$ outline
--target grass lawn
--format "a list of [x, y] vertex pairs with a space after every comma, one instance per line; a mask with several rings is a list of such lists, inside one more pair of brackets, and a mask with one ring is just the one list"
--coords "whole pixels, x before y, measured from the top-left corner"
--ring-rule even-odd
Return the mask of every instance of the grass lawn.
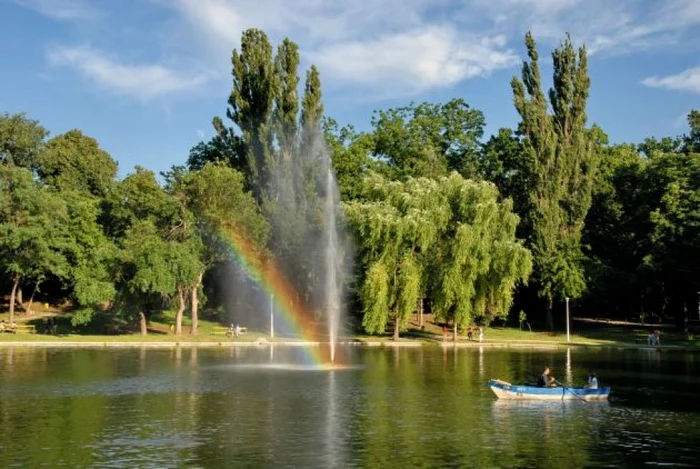
[[[269, 340], [268, 331], [251, 330], [239, 337], [231, 339], [223, 334], [225, 326], [215, 320], [215, 314], [205, 313], [199, 322], [198, 335], [189, 335], [190, 321], [188, 317], [183, 319], [183, 335], [175, 336], [171, 330], [175, 315], [174, 311], [165, 311], [152, 317], [148, 325], [150, 334], [142, 337], [136, 328], [130, 327], [118, 334], [107, 335], [98, 330], [75, 330], [70, 323], [70, 314], [37, 312], [31, 316], [16, 314], [17, 324], [32, 324], [36, 326], [37, 334], [21, 333], [0, 335], [0, 342], [114, 342], [118, 343], [141, 342], [251, 342], [261, 338]], [[559, 330], [553, 334], [542, 331], [521, 330], [509, 327], [490, 327], [484, 329], [484, 344], [560, 345], [619, 346], [637, 346], [646, 345], [646, 338], [652, 327], [639, 324], [586, 320], [573, 320], [571, 326], [570, 343], [566, 339], [566, 334]], [[402, 333], [400, 342], [431, 343], [452, 342], [452, 331], [444, 338], [441, 325], [433, 323], [431, 315], [425, 315], [422, 328], [419, 324], [417, 315], [411, 319], [408, 330]], [[661, 342], [663, 346], [691, 348], [700, 347], [700, 337], [678, 331], [674, 327], [662, 326], [661, 331]], [[390, 329], [386, 335], [381, 336], [347, 333], [342, 335], [340, 340], [350, 340], [364, 342], [384, 342], [392, 339]], [[50, 316], [58, 322], [58, 335], [46, 334], [46, 322]], [[288, 338], [276, 337], [272, 342], [302, 341], [302, 338]], [[460, 334], [458, 342], [467, 344], [466, 334]], [[3, 313], [0, 318], [8, 322], [8, 313]], [[352, 322], [348, 320], [346, 330], [353, 329]], [[478, 344], [478, 333], [475, 329], [474, 344]]]

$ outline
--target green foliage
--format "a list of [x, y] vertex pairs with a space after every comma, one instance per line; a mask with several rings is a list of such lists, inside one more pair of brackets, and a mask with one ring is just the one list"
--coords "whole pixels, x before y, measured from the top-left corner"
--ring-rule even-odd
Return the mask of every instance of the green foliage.
[[216, 163], [221, 162], [231, 167], [240, 171], [246, 171], [247, 163], [245, 156], [245, 145], [242, 138], [236, 134], [232, 128], [225, 126], [220, 117], [213, 117], [213, 125], [216, 131], [216, 135], [207, 142], [200, 142], [191, 149], [187, 160], [187, 167], [191, 170], [199, 170], [208, 162]]
[[380, 163], [370, 157], [374, 143], [372, 134], [360, 133], [356, 132], [352, 126], [339, 127], [336, 121], [331, 118], [326, 118], [323, 123], [324, 138], [330, 151], [334, 170], [339, 187], [341, 199], [345, 201], [356, 199], [360, 196], [361, 188], [356, 182], [371, 170], [378, 171]]
[[516, 109], [521, 117], [520, 130], [531, 167], [528, 191], [531, 205], [529, 220], [533, 227], [529, 242], [534, 258], [541, 295], [549, 301], [548, 322], [551, 329], [551, 305], [555, 297], [581, 297], [586, 287], [583, 269], [584, 256], [581, 250], [581, 234], [586, 216], [592, 201], [592, 191], [596, 168], [593, 134], [586, 127], [586, 105], [590, 84], [587, 72], [587, 56], [584, 46], [576, 52], [568, 35], [561, 47], [552, 52], [554, 69], [553, 86], [549, 91], [549, 104], [542, 90], [537, 51], [533, 37], [528, 33], [525, 40], [530, 61], [523, 64], [521, 81], [513, 77], [512, 84]]
[[444, 176], [450, 171], [456, 170], [466, 177], [480, 177], [478, 160], [478, 141], [483, 135], [484, 118], [481, 111], [471, 109], [463, 99], [454, 99], [444, 104], [422, 103], [376, 112], [372, 119], [374, 148], [373, 153], [374, 157], [385, 162], [396, 177], [433, 177]]
[[259, 197], [268, 177], [267, 169], [272, 157], [272, 126], [270, 121], [273, 111], [273, 103], [279, 87], [272, 54], [272, 48], [266, 35], [262, 30], [249, 29], [243, 32], [240, 52], [234, 49], [232, 54], [233, 76], [233, 88], [228, 101], [229, 105], [227, 115], [241, 131], [245, 149], [249, 182]]
[[28, 119], [24, 113], [12, 114], [4, 113], [0, 118], [0, 163], [19, 166], [29, 168], [34, 164], [37, 156], [43, 147], [44, 141], [48, 134], [47, 130], [39, 125], [38, 121]]
[[433, 310], [438, 318], [452, 320], [460, 327], [468, 325], [474, 318], [482, 318], [487, 322], [498, 316], [506, 315], [512, 301], [512, 291], [516, 284], [526, 280], [531, 270], [530, 253], [515, 240], [515, 229], [519, 220], [511, 211], [511, 203], [498, 203], [498, 194], [493, 184], [468, 181], [454, 173], [449, 176], [437, 179], [409, 178], [405, 182], [389, 181], [376, 174], [370, 174], [364, 181], [361, 199], [346, 204], [346, 211], [356, 231], [367, 275], [362, 281], [361, 294], [365, 315], [362, 323], [369, 333], [382, 333], [389, 319], [393, 319], [398, 330], [404, 328], [409, 315], [415, 310], [423, 292], [428, 291], [433, 301]]
[[117, 171], [117, 165], [107, 152], [101, 149], [95, 139], [85, 136], [80, 130], [72, 130], [48, 141], [45, 147], [36, 159], [37, 174], [44, 183], [60, 191], [73, 190], [90, 194], [97, 197], [103, 197], [107, 195], [114, 183]]
[[289, 39], [284, 39], [278, 50], [275, 60], [275, 74], [279, 84], [279, 91], [275, 96], [275, 124], [277, 139], [283, 159], [292, 157], [297, 148], [297, 124], [299, 108], [299, 101], [297, 91], [299, 80], [298, 73], [299, 57], [298, 46]]
[[23, 278], [37, 281], [45, 279], [47, 275], [52, 274], [62, 278], [68, 275], [68, 266], [65, 258], [60, 254], [59, 249], [65, 242], [61, 225], [67, 219], [67, 211], [64, 201], [37, 183], [28, 169], [10, 166], [0, 166], [0, 252], [2, 256], [2, 269], [13, 278]]

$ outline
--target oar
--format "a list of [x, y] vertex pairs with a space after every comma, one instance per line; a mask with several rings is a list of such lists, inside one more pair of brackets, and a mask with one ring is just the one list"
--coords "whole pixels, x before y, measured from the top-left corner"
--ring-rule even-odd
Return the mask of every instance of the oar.
[[565, 392], [567, 390], [580, 400], [584, 402], [588, 402], [583, 398], [581, 397], [572, 390], [566, 386], [562, 383], [556, 380], [554, 380], [555, 383], [560, 386], [564, 388]]

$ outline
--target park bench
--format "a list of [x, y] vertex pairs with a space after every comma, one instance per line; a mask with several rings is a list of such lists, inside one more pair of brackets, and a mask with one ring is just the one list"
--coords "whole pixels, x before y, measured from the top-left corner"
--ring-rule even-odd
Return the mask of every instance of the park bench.
[[[232, 334], [229, 327], [214, 326], [212, 330], [212, 334], [215, 335], [222, 335], [227, 337], [231, 337], [233, 335]], [[247, 327], [239, 327], [240, 331], [240, 335], [247, 333]]]
[[15, 328], [11, 328], [10, 326], [6, 326], [4, 333], [13, 333], [18, 334], [16, 333], [27, 334], [36, 334], [36, 326], [29, 324], [17, 324]]

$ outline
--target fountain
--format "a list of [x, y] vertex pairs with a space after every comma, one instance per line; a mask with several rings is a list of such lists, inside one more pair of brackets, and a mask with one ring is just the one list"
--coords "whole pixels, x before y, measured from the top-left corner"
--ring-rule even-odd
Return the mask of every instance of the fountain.
[[[262, 195], [262, 206], [271, 228], [271, 239], [269, 244], [274, 260], [271, 267], [262, 275], [263, 281], [256, 281], [269, 295], [259, 295], [255, 307], [250, 310], [250, 320], [261, 324], [260, 311], [269, 311], [269, 323], [270, 337], [301, 336], [308, 339], [328, 341], [328, 353], [322, 358], [333, 367], [337, 359], [336, 348], [338, 342], [344, 278], [347, 238], [338, 225], [342, 217], [338, 187], [333, 173], [331, 158], [320, 130], [308, 144], [290, 153], [280, 153], [278, 158], [270, 162]], [[284, 319], [293, 316], [295, 324], [285, 324]], [[318, 331], [319, 318], [325, 326], [323, 331]], [[234, 285], [229, 291], [236, 292], [242, 290]], [[276, 317], [282, 317], [279, 323]]]
[[330, 165], [327, 171], [326, 196], [324, 207], [324, 216], [327, 244], [325, 248], [325, 269], [326, 273], [325, 296], [326, 311], [328, 316], [330, 359], [331, 363], [335, 363], [335, 347], [337, 342], [340, 310], [340, 286], [338, 282], [338, 275], [342, 264], [339, 256], [338, 235], [335, 211], [338, 205], [337, 198], [337, 190]]

